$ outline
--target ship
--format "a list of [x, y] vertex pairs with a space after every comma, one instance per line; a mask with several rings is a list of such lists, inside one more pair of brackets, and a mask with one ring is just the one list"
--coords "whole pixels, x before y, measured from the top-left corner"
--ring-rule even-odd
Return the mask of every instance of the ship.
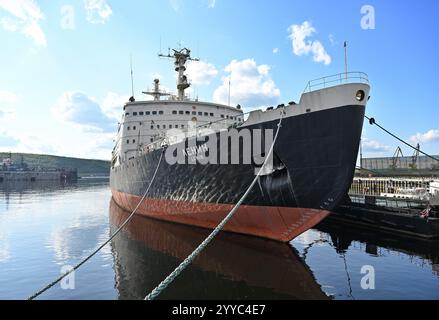
[[77, 169], [53, 168], [33, 167], [29, 166], [24, 160], [23, 154], [18, 164], [12, 160], [12, 153], [9, 153], [9, 156], [0, 163], [0, 186], [6, 185], [10, 188], [13, 183], [26, 183], [55, 182], [66, 182], [77, 181], [78, 177], [77, 173]]
[[110, 181], [112, 196], [116, 204], [127, 211], [155, 219], [210, 229], [215, 228], [241, 199], [257, 174], [258, 180], [234, 215], [224, 227], [224, 231], [288, 242], [325, 219], [347, 194], [354, 175], [366, 105], [369, 99], [370, 86], [368, 76], [361, 72], [346, 72], [309, 81], [298, 102], [292, 102], [245, 113], [240, 105], [233, 106], [191, 99], [184, 93], [191, 85], [186, 73], [186, 63], [196, 63], [188, 48], [169, 51], [158, 56], [174, 60], [178, 94], [174, 95], [160, 89], [160, 80], [155, 78], [153, 89], [143, 92], [153, 98], [137, 102], [133, 95], [123, 107], [123, 115], [119, 125], [111, 160]]

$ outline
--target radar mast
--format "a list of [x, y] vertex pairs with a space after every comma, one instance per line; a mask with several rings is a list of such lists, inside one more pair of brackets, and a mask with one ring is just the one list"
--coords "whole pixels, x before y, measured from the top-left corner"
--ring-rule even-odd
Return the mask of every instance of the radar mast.
[[175, 69], [178, 73], [177, 87], [178, 91], [178, 99], [182, 101], [185, 99], [184, 91], [191, 86], [185, 74], [186, 68], [186, 61], [201, 61], [197, 58], [191, 58], [190, 54], [191, 50], [184, 48], [180, 50], [173, 49], [173, 55], [169, 51], [167, 55], [159, 53], [159, 57], [165, 58], [174, 59]]

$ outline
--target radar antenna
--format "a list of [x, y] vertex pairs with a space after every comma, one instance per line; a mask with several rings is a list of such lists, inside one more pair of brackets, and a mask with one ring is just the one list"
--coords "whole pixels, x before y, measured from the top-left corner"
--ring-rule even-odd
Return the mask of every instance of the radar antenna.
[[185, 48], [178, 50], [172, 48], [173, 54], [169, 51], [167, 55], [159, 53], [158, 56], [164, 58], [175, 59], [175, 69], [178, 73], [177, 87], [178, 91], [178, 99], [182, 101], [185, 98], [184, 91], [191, 86], [185, 74], [186, 68], [186, 61], [201, 61], [197, 58], [191, 58], [190, 54], [191, 50]]

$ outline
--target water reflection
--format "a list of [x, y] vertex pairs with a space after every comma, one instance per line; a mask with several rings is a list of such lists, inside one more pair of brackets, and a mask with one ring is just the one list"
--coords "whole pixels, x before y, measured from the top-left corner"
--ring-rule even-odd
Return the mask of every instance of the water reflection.
[[75, 182], [55, 181], [37, 181], [33, 182], [27, 181], [5, 181], [0, 184], [0, 205], [3, 201], [5, 205], [4, 209], [8, 211], [11, 200], [12, 196], [14, 203], [20, 202], [29, 198], [29, 196], [42, 196], [44, 197], [52, 195], [57, 195], [64, 192], [65, 193], [94, 188], [98, 186], [103, 186], [108, 185], [108, 177], [101, 177], [99, 178], [83, 178]]
[[[266, 240], [226, 233], [221, 233], [200, 255], [194, 262], [162, 295], [162, 299], [209, 299], [213, 298], [230, 299], [264, 299], [268, 298], [303, 299], [328, 299], [307, 266], [291, 246]], [[162, 222], [136, 216], [126, 227], [123, 233], [112, 241], [112, 248], [115, 260], [116, 284], [120, 299], [141, 299], [172, 271], [193, 249], [208, 236], [207, 230]], [[110, 209], [110, 218], [112, 231], [126, 219], [127, 213], [111, 202]]]
[[421, 259], [424, 263], [421, 265], [425, 266], [427, 262], [439, 277], [439, 240], [429, 240], [420, 238], [403, 236], [396, 234], [382, 232], [363, 228], [353, 227], [350, 225], [337, 222], [331, 220], [327, 220], [316, 227], [316, 229], [329, 235], [333, 246], [337, 253], [342, 254], [347, 252], [353, 243], [358, 242], [363, 244], [364, 252], [371, 256], [378, 257], [383, 257], [390, 251], [401, 253], [410, 257], [413, 262], [417, 259]]
[[[287, 245], [260, 239], [226, 233], [219, 235], [196, 260], [162, 295], [160, 299], [329, 299], [439, 299], [439, 241], [426, 241], [357, 228], [327, 220], [316, 228], [305, 233]], [[0, 299], [22, 299], [59, 276], [61, 264], [74, 265], [105, 241], [118, 224], [128, 216], [112, 203], [109, 216], [108, 208], [111, 195], [107, 180], [80, 180], [77, 184], [61, 185], [46, 183], [0, 185]], [[84, 265], [76, 275], [76, 290], [66, 291], [57, 286], [48, 291], [42, 298], [47, 299], [141, 299], [173, 270], [208, 234], [207, 230], [156, 221], [136, 216], [129, 226], [108, 246]], [[360, 271], [363, 265], [372, 265], [376, 272], [376, 290], [362, 290], [360, 283], [363, 276]]]

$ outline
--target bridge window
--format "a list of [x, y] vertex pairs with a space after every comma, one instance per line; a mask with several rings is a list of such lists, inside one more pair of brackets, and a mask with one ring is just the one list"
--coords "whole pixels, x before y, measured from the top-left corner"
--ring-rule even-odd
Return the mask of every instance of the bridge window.
[[159, 114], [162, 115], [165, 113], [163, 111], [159, 111]]
[[173, 113], [171, 114], [176, 115], [177, 113], [177, 111], [175, 110], [171, 112]]
[[128, 112], [124, 114], [126, 115], [124, 116], [129, 116], [129, 112]]
[[180, 115], [183, 115], [184, 113], [181, 109], [179, 112]]
[[190, 115], [190, 111], [186, 111], [185, 113], [186, 115]]
[[198, 112], [198, 115], [201, 116], [204, 114], [202, 112]]
[[126, 144], [129, 144], [129, 140], [125, 141], [128, 143]]
[[132, 140], [133, 144], [137, 141], [135, 139]]
[[127, 128], [128, 132], [130, 129], [129, 125]]
[[133, 112], [133, 116], [137, 116], [138, 113], [137, 112]]
[[142, 112], [139, 112], [139, 116], [143, 116], [144, 114], [143, 110]]
[[133, 130], [136, 130], [136, 126], [133, 126]]
[[196, 115], [198, 113], [196, 111], [192, 111], [192, 115]]
[[214, 113], [210, 113], [210, 116], [213, 117], [214, 117]]
[[152, 111], [152, 115], [157, 115], [157, 111]]
[[154, 129], [154, 127], [155, 126], [151, 125], [151, 129]]
[[225, 115], [221, 114], [221, 118], [224, 118], [224, 116]]
[[150, 111], [146, 111], [145, 113], [146, 115], [150, 115]]

